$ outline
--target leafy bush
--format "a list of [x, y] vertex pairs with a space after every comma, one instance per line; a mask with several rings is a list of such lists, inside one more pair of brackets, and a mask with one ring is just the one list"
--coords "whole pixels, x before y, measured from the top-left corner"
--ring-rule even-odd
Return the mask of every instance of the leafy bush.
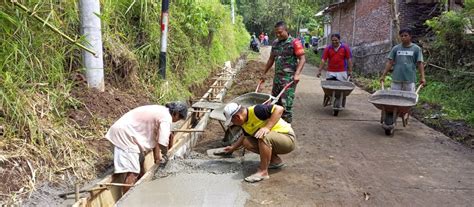
[[433, 50], [430, 57], [430, 62], [438, 63], [448, 68], [453, 66], [458, 67], [468, 65], [472, 66], [474, 57], [474, 35], [469, 35], [465, 33], [466, 29], [470, 27], [471, 30], [474, 25], [474, 1], [465, 1], [465, 7], [460, 11], [449, 11], [445, 12], [440, 16], [426, 21], [426, 24], [434, 31], [436, 36], [435, 40], [432, 44]]
[[420, 100], [429, 103], [441, 105], [448, 118], [455, 119], [462, 119], [467, 121], [474, 127], [474, 113], [472, 109], [472, 104], [474, 101], [474, 66], [474, 35], [466, 33], [466, 30], [474, 26], [474, 1], [470, 0], [464, 2], [464, 8], [460, 11], [451, 11], [445, 12], [440, 16], [426, 21], [426, 23], [435, 33], [435, 40], [427, 45], [424, 49], [429, 50], [427, 62], [437, 64], [447, 68], [442, 70], [438, 68], [428, 66], [426, 71], [428, 84], [420, 93]]

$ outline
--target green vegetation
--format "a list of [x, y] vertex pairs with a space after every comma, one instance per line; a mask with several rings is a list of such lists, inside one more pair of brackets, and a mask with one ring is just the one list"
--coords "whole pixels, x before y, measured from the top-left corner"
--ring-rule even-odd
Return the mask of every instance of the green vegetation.
[[[323, 3], [327, 3], [327, 1], [321, 0], [302, 0], [298, 1], [288, 0], [241, 0], [237, 2], [237, 12], [243, 16], [245, 25], [246, 25], [248, 31], [253, 32], [257, 35], [261, 32], [266, 32], [273, 37], [273, 28], [276, 22], [284, 20], [288, 24], [289, 30], [292, 35], [295, 35], [299, 28], [307, 28], [311, 31], [321, 30], [318, 23], [314, 18], [314, 16], [319, 10]], [[221, 0], [224, 2], [230, 2], [230, 0]]]
[[474, 1], [470, 0], [465, 2], [465, 7], [460, 11], [451, 11], [445, 12], [440, 16], [426, 21], [426, 24], [432, 29], [436, 36], [436, 38], [427, 49], [431, 52], [427, 62], [433, 62], [448, 68], [454, 68], [458, 71], [469, 71], [474, 72], [473, 66], [474, 52], [474, 35], [470, 34], [465, 34], [467, 30], [471, 29], [474, 22]]
[[[0, 168], [7, 168], [21, 163], [19, 168], [25, 178], [21, 181], [19, 186], [3, 189], [2, 193], [17, 193], [26, 192], [34, 188], [35, 182], [45, 179], [54, 179], [66, 173], [82, 179], [90, 179], [96, 175], [95, 163], [103, 155], [88, 148], [86, 143], [103, 137], [106, 127], [102, 120], [96, 130], [85, 130], [68, 121], [67, 114], [68, 110], [83, 105], [69, 94], [74, 87], [74, 77], [83, 72], [81, 66], [80, 50], [17, 8], [8, 0], [0, 0], [0, 80], [0, 124], [4, 129], [3, 137], [0, 141]], [[190, 94], [188, 85], [202, 83], [212, 71], [222, 65], [225, 60], [235, 60], [248, 45], [249, 35], [244, 26], [242, 17], [237, 16], [235, 26], [231, 23], [230, 8], [221, 4], [218, 0], [198, 1], [179, 1], [170, 3], [170, 26], [168, 51], [167, 84], [157, 76], [160, 47], [160, 16], [161, 4], [157, 1], [101, 0], [104, 48], [105, 76], [118, 83], [108, 82], [107, 86], [126, 82], [137, 92], [148, 96], [156, 103], [163, 103], [170, 100], [187, 98]], [[67, 34], [80, 38], [78, 1], [47, 1], [33, 0], [24, 3], [29, 8], [35, 8], [35, 12]]]
[[453, 11], [445, 12], [440, 16], [427, 21], [426, 24], [436, 33], [436, 39], [429, 45], [425, 48], [428, 52], [427, 63], [443, 67], [444, 69], [430, 65], [426, 69], [428, 85], [421, 91], [420, 100], [423, 102], [442, 106], [442, 112], [446, 114], [448, 119], [460, 119], [465, 120], [472, 126], [474, 126], [474, 112], [472, 108], [474, 101], [474, 35], [465, 33], [467, 29], [471, 29], [474, 22], [474, 1], [465, 1], [464, 8], [460, 11]]
[[435, 104], [442, 106], [442, 112], [447, 115], [447, 118], [455, 120], [465, 120], [472, 126], [474, 126], [474, 110], [472, 109], [474, 98], [474, 94], [473, 89], [469, 90], [463, 90], [458, 87], [454, 86], [448, 84], [443, 82], [436, 81], [430, 83], [424, 88], [420, 91], [420, 101]]
[[319, 66], [321, 62], [321, 52], [323, 51], [319, 51], [318, 54], [315, 54], [313, 50], [311, 48], [309, 49], [305, 49], [305, 55], [307, 63], [311, 64], [317, 67], [319, 67]]

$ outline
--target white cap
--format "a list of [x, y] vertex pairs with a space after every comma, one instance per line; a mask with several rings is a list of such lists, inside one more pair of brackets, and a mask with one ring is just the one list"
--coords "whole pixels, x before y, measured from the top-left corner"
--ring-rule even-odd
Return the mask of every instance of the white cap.
[[226, 105], [224, 109], [224, 115], [226, 119], [225, 124], [227, 126], [229, 126], [231, 122], [232, 118], [233, 114], [234, 116], [240, 109], [241, 107], [242, 106], [236, 103], [230, 103]]

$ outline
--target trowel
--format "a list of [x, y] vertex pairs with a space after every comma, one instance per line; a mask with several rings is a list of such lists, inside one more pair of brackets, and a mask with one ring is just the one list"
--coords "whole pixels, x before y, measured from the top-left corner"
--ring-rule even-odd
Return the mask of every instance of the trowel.
[[209, 149], [207, 150], [207, 154], [209, 157], [218, 158], [232, 158], [234, 157], [233, 153], [229, 153], [224, 151], [225, 146], [220, 148]]

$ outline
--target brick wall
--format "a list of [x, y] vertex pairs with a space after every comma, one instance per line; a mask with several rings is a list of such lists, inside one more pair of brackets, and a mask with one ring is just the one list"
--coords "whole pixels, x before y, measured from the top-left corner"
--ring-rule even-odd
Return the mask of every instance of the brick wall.
[[[386, 60], [386, 55], [391, 48], [390, 39], [391, 26], [390, 21], [390, 8], [386, 1], [378, 0], [359, 0], [357, 1], [342, 5], [336, 8], [331, 12], [332, 20], [331, 26], [333, 33], [337, 32], [341, 34], [341, 41], [350, 45], [352, 48], [354, 67], [355, 71], [365, 74], [369, 74], [378, 73], [382, 70]], [[355, 18], [355, 26], [354, 23], [354, 16]]]
[[413, 34], [413, 38], [415, 41], [420, 37], [424, 36], [427, 32], [428, 27], [424, 23], [427, 19], [431, 19], [432, 17], [439, 16], [442, 11], [443, 5], [439, 5], [439, 3], [405, 3], [405, 0], [401, 0], [398, 5], [399, 9], [400, 17], [400, 28], [408, 28], [412, 30]]
[[384, 0], [361, 0], [357, 1], [356, 10], [356, 24], [355, 37], [354, 46], [368, 44], [381, 41], [390, 40], [390, 21], [391, 17], [389, 4]]

